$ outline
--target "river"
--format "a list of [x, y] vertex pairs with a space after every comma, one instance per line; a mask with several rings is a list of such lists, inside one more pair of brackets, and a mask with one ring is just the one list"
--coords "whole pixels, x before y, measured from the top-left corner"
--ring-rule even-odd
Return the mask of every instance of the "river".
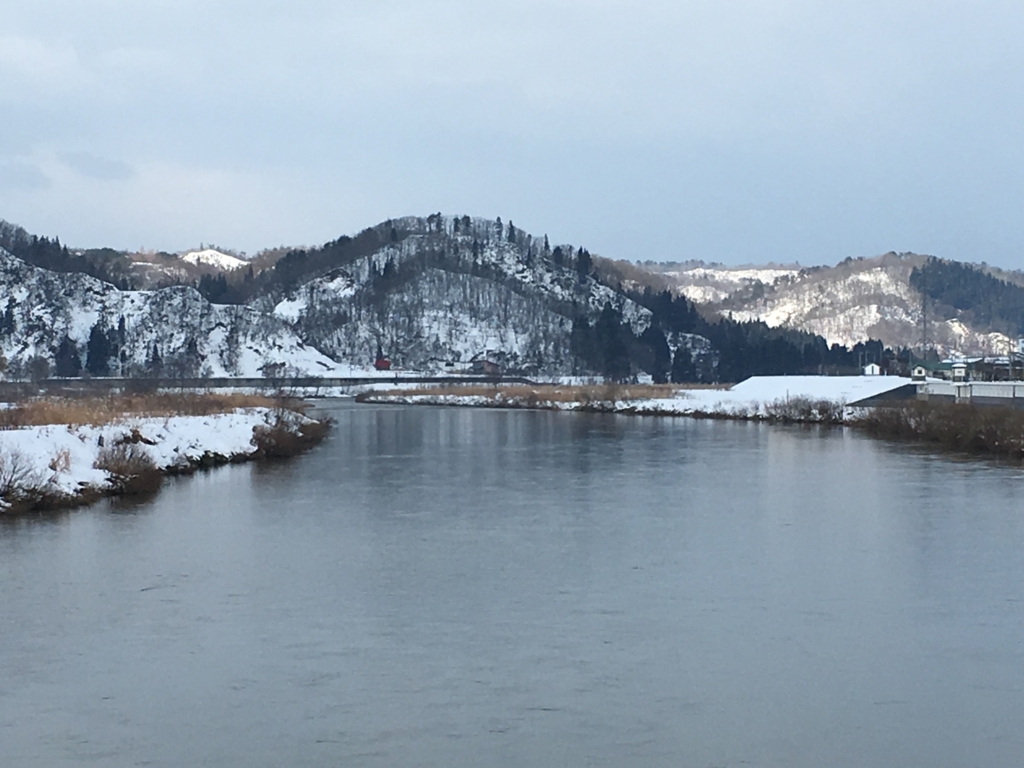
[[233, 466], [170, 482], [147, 502], [107, 502], [71, 514], [0, 524], [0, 764], [14, 768], [78, 766], [751, 766], [992, 767], [1020, 764], [1024, 746], [1024, 469], [932, 455], [837, 430], [680, 419], [537, 412], [345, 405], [332, 410], [338, 423], [328, 443], [286, 463]]

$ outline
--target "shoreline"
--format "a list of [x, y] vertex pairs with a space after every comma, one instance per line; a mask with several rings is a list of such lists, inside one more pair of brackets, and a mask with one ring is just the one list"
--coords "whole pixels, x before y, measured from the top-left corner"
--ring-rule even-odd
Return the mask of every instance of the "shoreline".
[[692, 396], [693, 390], [680, 389], [675, 397], [645, 399], [608, 397], [598, 400], [563, 388], [558, 398], [543, 398], [540, 392], [510, 394], [499, 389], [486, 394], [461, 395], [445, 392], [372, 392], [357, 396], [356, 401], [361, 403], [575, 412], [741, 421], [785, 425], [816, 425], [849, 427], [876, 439], [937, 448], [944, 453], [1024, 461], [1024, 410], [1005, 407], [920, 401], [915, 400], [878, 407], [853, 407], [842, 401], [799, 397], [764, 401], [721, 398], [718, 402], [705, 389], [700, 397]]
[[794, 424], [798, 423], [842, 425], [848, 423], [858, 409], [848, 409], [842, 401], [801, 396], [762, 400], [734, 396], [731, 390], [710, 387], [692, 388], [664, 385], [600, 385], [591, 387], [501, 388], [467, 394], [450, 391], [373, 391], [357, 395], [355, 399], [358, 403], [560, 411], [648, 416], [665, 416]]
[[127, 416], [100, 424], [51, 423], [0, 430], [0, 519], [71, 509], [88, 505], [106, 497], [144, 495], [159, 491], [165, 477], [184, 475], [229, 464], [279, 459], [297, 455], [319, 444], [328, 435], [330, 419], [314, 420], [292, 409], [254, 406], [201, 415]]

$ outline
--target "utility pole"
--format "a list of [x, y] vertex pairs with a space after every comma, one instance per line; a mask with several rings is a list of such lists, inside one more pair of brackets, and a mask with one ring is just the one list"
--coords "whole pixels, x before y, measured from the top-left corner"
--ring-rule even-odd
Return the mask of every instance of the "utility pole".
[[1008, 381], [1014, 381], [1014, 360], [1013, 339], [1007, 334], [1008, 368]]
[[926, 357], [927, 350], [928, 336], [927, 300], [928, 298], [926, 290], [921, 290], [921, 349], [922, 357]]

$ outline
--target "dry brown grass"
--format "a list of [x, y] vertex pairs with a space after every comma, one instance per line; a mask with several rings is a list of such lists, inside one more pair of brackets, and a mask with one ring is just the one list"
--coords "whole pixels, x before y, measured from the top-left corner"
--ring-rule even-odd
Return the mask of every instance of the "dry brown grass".
[[112, 492], [119, 495], [136, 495], [154, 492], [159, 489], [163, 481], [163, 474], [143, 445], [130, 439], [120, 441], [116, 444], [102, 449], [94, 465], [97, 468], [105, 470], [109, 473], [109, 482]]
[[951, 451], [979, 454], [989, 454], [1024, 460], [1024, 411], [1005, 407], [978, 407], [967, 404], [941, 403], [913, 401], [899, 407], [872, 409], [853, 424], [876, 437], [930, 443]]
[[536, 406], [546, 403], [588, 403], [630, 400], [647, 400], [672, 398], [687, 390], [700, 389], [726, 389], [725, 385], [690, 384], [640, 385], [607, 384], [589, 385], [453, 385], [369, 392], [359, 396], [356, 400], [381, 400], [390, 397], [481, 397], [493, 400], [514, 401], [527, 406]]
[[233, 411], [240, 408], [255, 407], [281, 408], [283, 404], [281, 399], [255, 394], [229, 394], [174, 392], [157, 392], [140, 394], [113, 394], [101, 397], [65, 398], [37, 398], [0, 410], [0, 429], [15, 429], [23, 427], [56, 424], [81, 425], [99, 425], [115, 423], [130, 417], [145, 417], [164, 418], [174, 416], [205, 416]]
[[289, 458], [312, 448], [324, 440], [328, 433], [331, 425], [329, 421], [314, 421], [296, 425], [293, 420], [278, 414], [275, 422], [255, 429], [252, 441], [256, 448], [258, 457], [269, 459], [278, 459]]

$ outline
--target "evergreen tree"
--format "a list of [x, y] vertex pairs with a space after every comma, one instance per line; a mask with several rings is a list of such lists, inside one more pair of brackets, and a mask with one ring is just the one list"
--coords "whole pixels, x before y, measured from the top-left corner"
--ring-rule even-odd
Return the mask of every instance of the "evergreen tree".
[[10, 296], [7, 303], [2, 319], [0, 319], [0, 334], [10, 337], [16, 330], [16, 323], [14, 311], [15, 309], [15, 304], [13, 296]]
[[582, 280], [590, 275], [592, 268], [592, 260], [589, 252], [581, 248], [577, 256], [576, 267], [579, 278]]
[[623, 326], [621, 312], [607, 302], [595, 326], [596, 340], [601, 352], [601, 373], [607, 378], [617, 381], [621, 381], [627, 378], [631, 372], [631, 364], [629, 350], [625, 340], [626, 335], [632, 337], [632, 333], [629, 328]]
[[25, 369], [29, 379], [34, 382], [39, 382], [46, 379], [50, 376], [51, 365], [48, 359], [41, 355], [35, 355], [26, 360]]
[[91, 329], [87, 347], [87, 353], [86, 368], [89, 373], [95, 376], [108, 376], [110, 372], [109, 361], [112, 352], [110, 341], [107, 334], [102, 327], [99, 320]]
[[156, 377], [160, 377], [163, 371], [163, 361], [159, 351], [158, 345], [154, 341], [147, 363], [147, 369], [151, 376]]
[[220, 273], [215, 276], [207, 275], [203, 275], [200, 280], [198, 286], [198, 290], [206, 299], [212, 303], [218, 303], [225, 297], [228, 292], [228, 286], [225, 274]]
[[72, 378], [80, 375], [82, 368], [80, 358], [76, 344], [72, 341], [68, 335], [65, 335], [59, 345], [55, 357], [55, 372], [57, 377], [62, 378]]
[[573, 321], [570, 337], [570, 349], [573, 359], [573, 372], [575, 373], [581, 368], [585, 370], [597, 370], [599, 365], [595, 348], [593, 331], [588, 320], [585, 316], [579, 315]]
[[649, 370], [654, 382], [660, 384], [668, 382], [671, 365], [671, 353], [664, 332], [656, 326], [652, 325], [645, 330], [641, 337], [641, 341], [651, 350], [651, 360]]
[[692, 354], [688, 348], [682, 347], [678, 347], [673, 357], [671, 369], [671, 379], [672, 383], [681, 383], [692, 382], [698, 380], [696, 368]]

